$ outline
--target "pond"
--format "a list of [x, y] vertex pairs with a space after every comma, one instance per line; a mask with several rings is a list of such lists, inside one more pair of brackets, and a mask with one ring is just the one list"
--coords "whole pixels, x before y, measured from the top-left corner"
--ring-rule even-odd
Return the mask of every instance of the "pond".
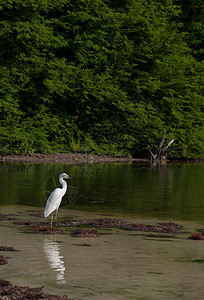
[[165, 165], [157, 166], [152, 166], [148, 164], [126, 163], [112, 163], [108, 164], [68, 165], [47, 164], [0, 164], [0, 202], [4, 205], [24, 205], [40, 207], [44, 207], [48, 195], [56, 186], [60, 186], [58, 179], [58, 174], [65, 171], [75, 179], [69, 181], [69, 189], [61, 205], [62, 207], [82, 209], [88, 211], [116, 213], [137, 217], [156, 218], [164, 218], [178, 220], [189, 220], [203, 222], [204, 218], [204, 164], [176, 163], [169, 163]]
[[193, 241], [188, 239], [190, 232], [196, 231], [204, 227], [204, 163], [169, 163], [165, 165], [153, 166], [148, 164], [128, 163], [95, 164], [79, 165], [44, 164], [0, 164], [0, 213], [14, 213], [19, 220], [25, 220], [40, 221], [31, 212], [43, 211], [48, 195], [56, 186], [60, 186], [57, 176], [64, 171], [74, 178], [68, 182], [68, 191], [62, 202], [59, 211], [59, 220], [67, 219], [74, 220], [106, 217], [121, 219], [129, 222], [151, 224], [156, 224], [162, 221], [171, 221], [181, 223], [184, 227], [184, 233], [167, 239], [154, 239], [147, 237], [145, 232], [126, 231], [121, 229], [113, 228], [99, 229], [100, 235], [96, 238], [80, 238], [72, 237], [69, 231], [62, 235], [43, 235], [26, 232], [25, 226], [18, 226], [12, 221], [5, 221], [0, 223], [0, 244], [14, 247], [20, 251], [4, 255], [10, 257], [7, 265], [0, 266], [1, 278], [9, 280], [14, 284], [35, 286], [45, 286], [44, 291], [55, 294], [65, 294], [75, 299], [170, 299], [201, 299], [204, 292], [203, 281], [204, 271], [202, 263], [204, 259], [204, 241]]

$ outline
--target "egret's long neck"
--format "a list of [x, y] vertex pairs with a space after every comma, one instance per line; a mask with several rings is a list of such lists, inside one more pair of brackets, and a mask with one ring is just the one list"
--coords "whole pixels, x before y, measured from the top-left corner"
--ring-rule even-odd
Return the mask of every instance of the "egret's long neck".
[[65, 194], [67, 189], [67, 185], [66, 181], [63, 180], [63, 178], [59, 178], [59, 182], [60, 182], [62, 186], [62, 190], [63, 196]]

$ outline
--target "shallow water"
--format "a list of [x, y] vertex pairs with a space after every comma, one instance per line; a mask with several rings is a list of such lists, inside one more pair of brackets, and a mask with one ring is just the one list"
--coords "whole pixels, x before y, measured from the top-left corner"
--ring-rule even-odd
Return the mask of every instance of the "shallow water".
[[[72, 237], [68, 229], [65, 234], [51, 236], [31, 233], [26, 232], [25, 226], [15, 225], [13, 221], [5, 221], [0, 223], [0, 245], [11, 246], [20, 251], [14, 252], [0, 252], [0, 254], [9, 257], [7, 265], [0, 266], [1, 278], [11, 281], [13, 284], [34, 287], [44, 286], [45, 292], [62, 295], [66, 294], [72, 299], [114, 300], [143, 299], [159, 300], [168, 299], [202, 299], [204, 292], [203, 280], [204, 274], [203, 264], [204, 260], [204, 241], [193, 241], [188, 239], [190, 233], [178, 234], [173, 238], [169, 239], [148, 238], [145, 232], [133, 232], [116, 229], [99, 229], [100, 234], [98, 238], [80, 238]], [[76, 178], [72, 183], [73, 189], [72, 194], [66, 196], [59, 211], [59, 218], [63, 220], [67, 218], [71, 220], [97, 218], [103, 216], [113, 218], [122, 218], [128, 222], [152, 224], [163, 221], [177, 221], [184, 226], [185, 231], [193, 232], [204, 227], [203, 182], [203, 165], [174, 165], [163, 168], [152, 168], [147, 165], [137, 165], [117, 164], [99, 165], [69, 166], [69, 173]], [[31, 220], [37, 222], [44, 220], [31, 215], [31, 211], [43, 211], [46, 195], [55, 183], [52, 174], [57, 174], [66, 170], [68, 166], [62, 165], [30, 165], [10, 164], [0, 166], [1, 181], [0, 185], [1, 213], [15, 213], [18, 220]]]
[[[132, 232], [116, 229], [98, 229], [102, 233], [109, 233], [95, 238], [79, 238], [73, 237], [68, 233], [54, 236], [26, 233], [24, 226], [14, 225], [12, 221], [3, 221], [0, 227], [0, 234], [1, 244], [14, 247], [18, 252], [4, 252], [5, 257], [9, 257], [7, 265], [1, 266], [1, 278], [9, 280], [14, 284], [34, 287], [45, 286], [44, 291], [55, 294], [67, 294], [70, 298], [81, 299], [105, 299], [110, 300], [125, 299], [201, 299], [204, 292], [203, 279], [204, 273], [203, 264], [198, 262], [204, 260], [204, 241], [194, 241], [187, 239], [190, 233], [182, 234], [177, 234], [175, 238], [165, 239], [148, 238], [144, 232]], [[15, 213], [18, 220], [30, 220], [38, 222], [39, 218], [30, 215], [32, 211], [37, 209], [21, 206], [5, 207], [0, 211], [4, 213]], [[61, 218], [80, 219], [100, 217], [97, 213], [90, 214], [86, 212], [61, 209]], [[199, 226], [192, 222], [182, 222], [186, 230], [193, 231]], [[155, 224], [158, 220], [144, 220], [148, 224]], [[133, 221], [137, 223], [142, 221], [129, 219], [128, 222]]]

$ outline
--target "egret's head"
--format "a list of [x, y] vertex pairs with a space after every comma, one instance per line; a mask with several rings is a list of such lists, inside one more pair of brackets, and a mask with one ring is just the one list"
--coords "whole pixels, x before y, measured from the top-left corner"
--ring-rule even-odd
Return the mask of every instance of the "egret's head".
[[67, 174], [65, 173], [63, 173], [59, 175], [59, 178], [67, 179], [71, 179], [73, 177], [71, 177]]

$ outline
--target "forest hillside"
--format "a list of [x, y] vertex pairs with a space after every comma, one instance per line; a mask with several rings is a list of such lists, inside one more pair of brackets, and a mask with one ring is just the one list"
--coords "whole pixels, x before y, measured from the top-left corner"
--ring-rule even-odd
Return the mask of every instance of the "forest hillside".
[[165, 130], [167, 135], [166, 141], [175, 140], [171, 148], [177, 148], [168, 155], [175, 158], [204, 158], [204, 117], [203, 110], [204, 98], [203, 94], [204, 80], [203, 44], [204, 38], [204, 8], [202, 0], [43, 0], [0, 0], [0, 153], [35, 153], [80, 152], [121, 156], [146, 157], [152, 149], [158, 146]]

